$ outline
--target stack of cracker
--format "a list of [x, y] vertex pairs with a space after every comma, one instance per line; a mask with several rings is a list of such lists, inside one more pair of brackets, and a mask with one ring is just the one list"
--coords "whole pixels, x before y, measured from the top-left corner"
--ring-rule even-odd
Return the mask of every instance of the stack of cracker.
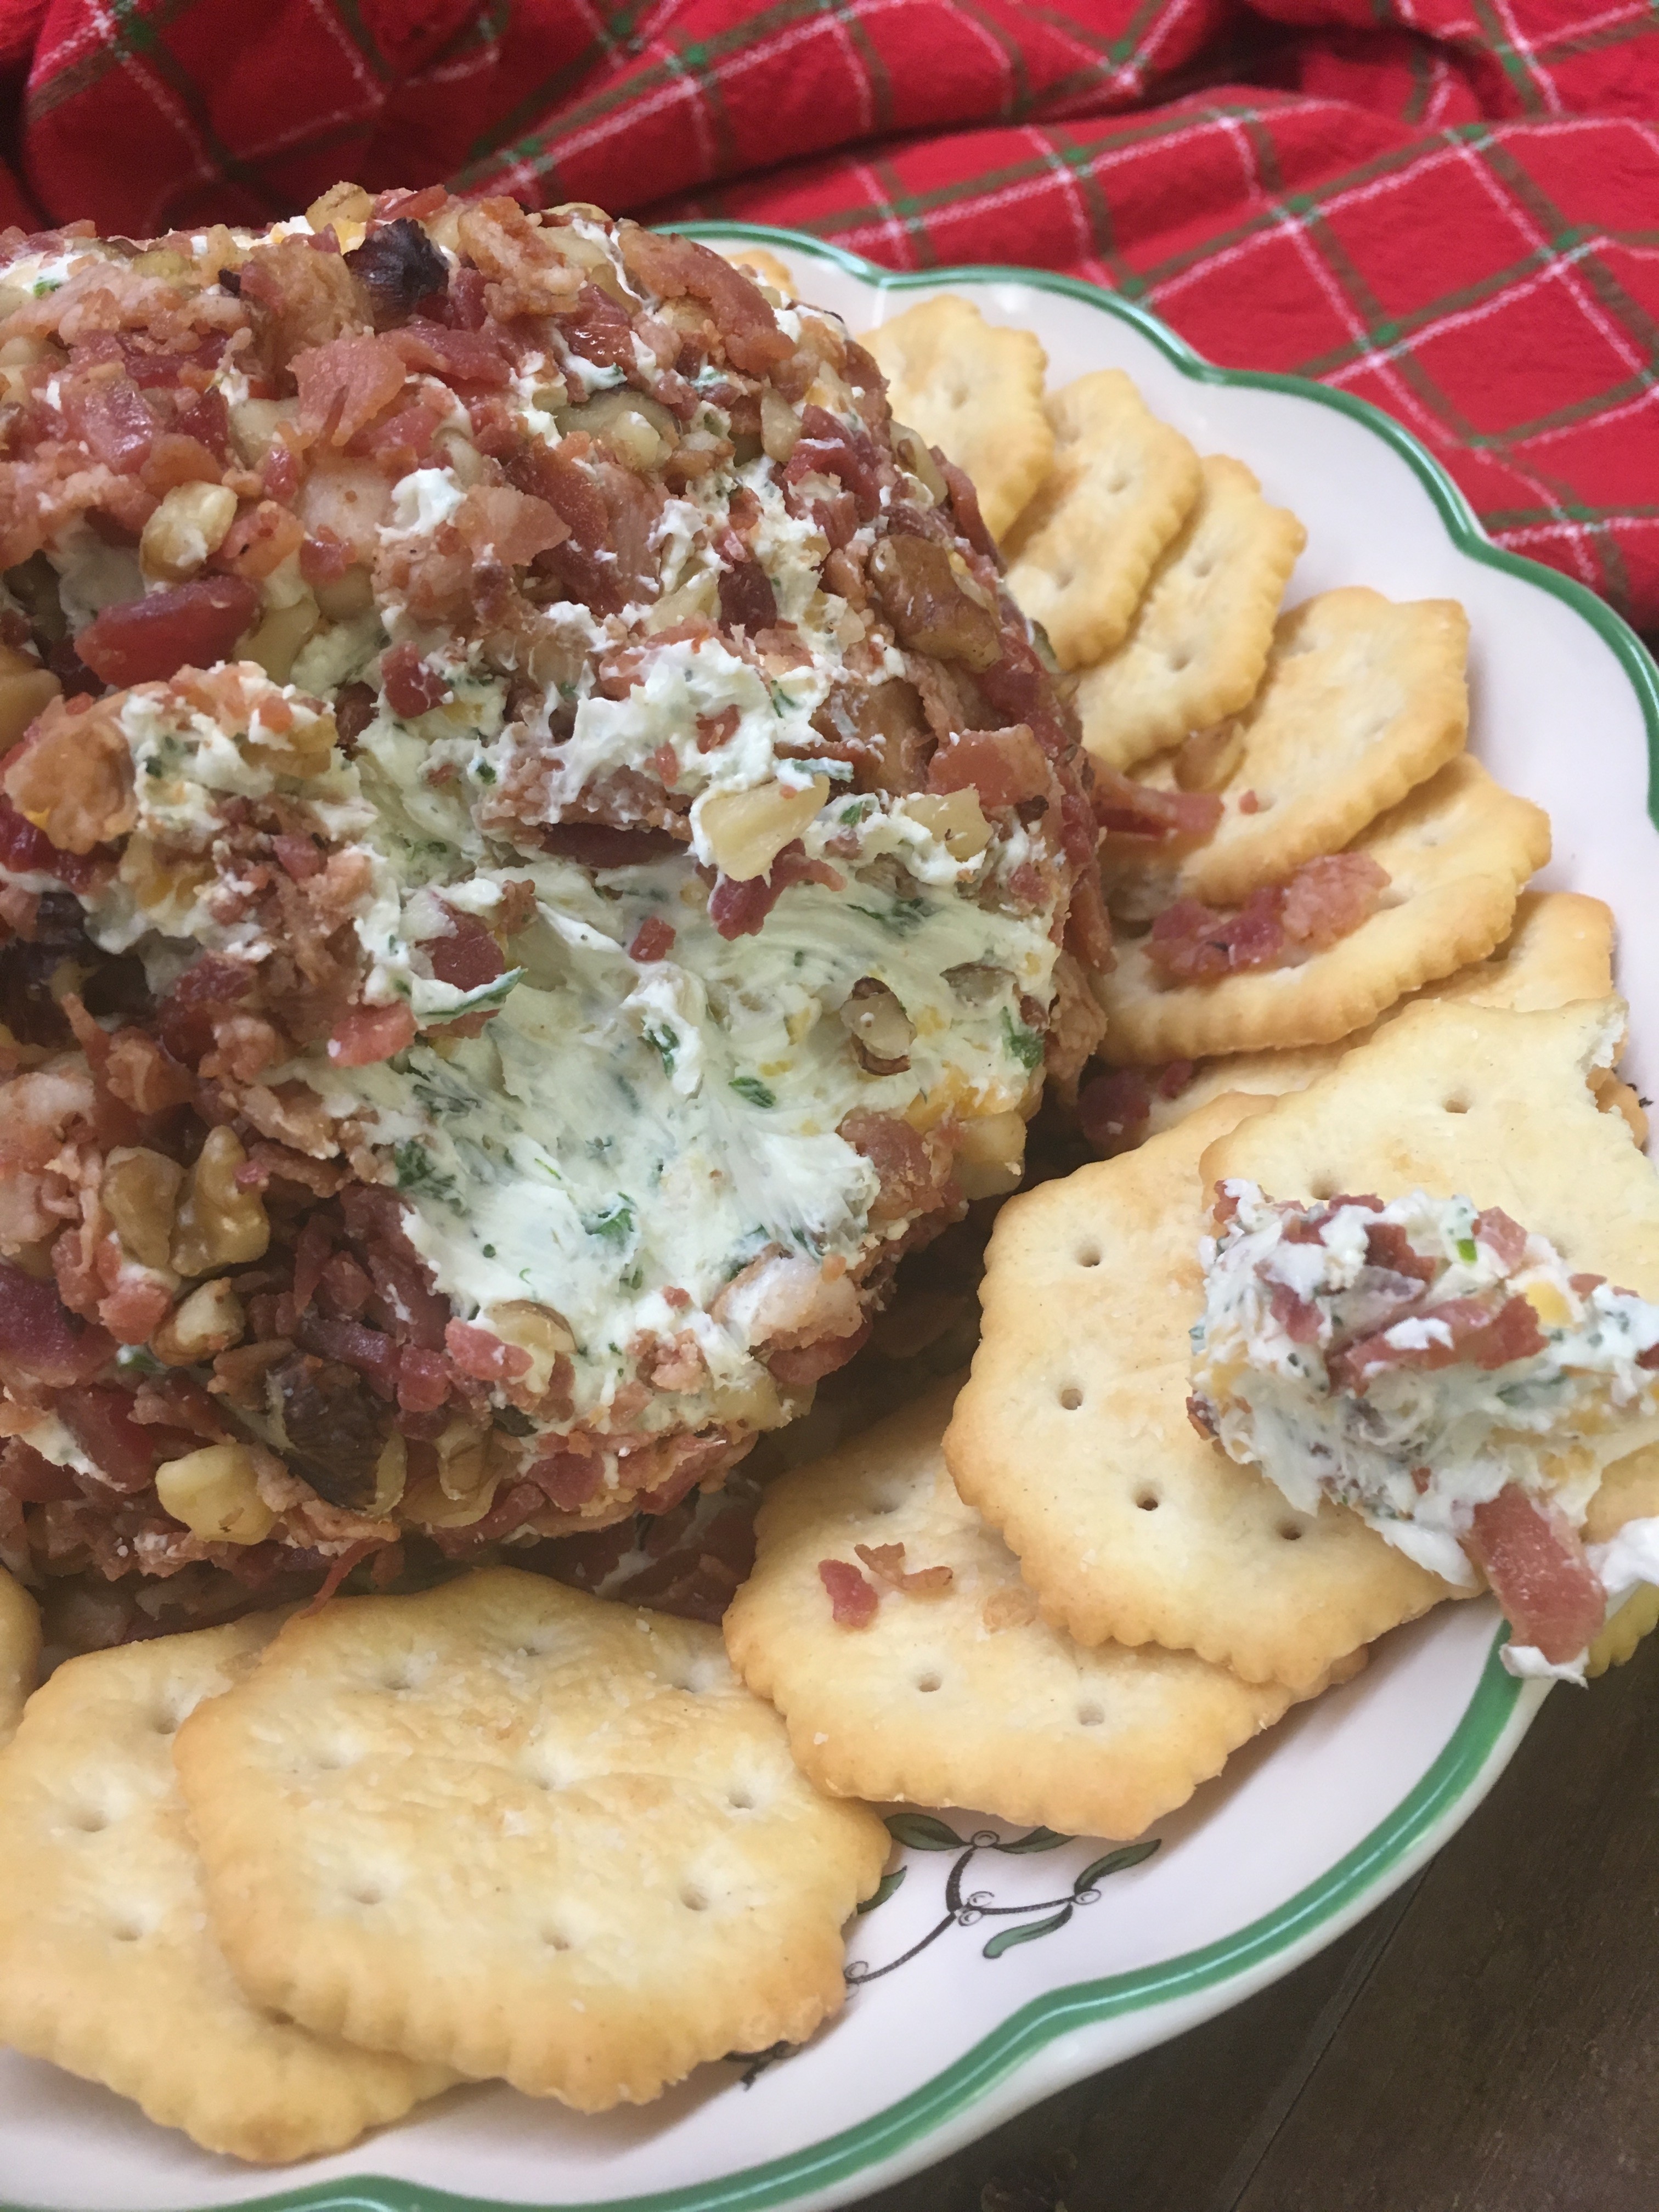
[[[1149, 411], [1121, 370], [1097, 370], [1045, 395], [1042, 351], [1030, 334], [991, 328], [970, 302], [944, 295], [908, 309], [866, 338], [890, 380], [893, 410], [974, 475], [1006, 558], [1011, 589], [1073, 677], [1084, 743], [1103, 775], [1133, 775], [1157, 792], [1210, 794], [1215, 825], [1188, 841], [1107, 831], [1102, 876], [1119, 938], [1115, 968], [1091, 980], [1106, 1018], [1097, 1058], [1110, 1074], [1084, 1088], [1083, 1127], [1097, 1150], [1119, 1151], [1232, 1089], [1273, 1096], [1303, 1087], [1419, 993], [1536, 1006], [1610, 988], [1610, 917], [1594, 901], [1529, 896], [1523, 887], [1550, 855], [1549, 821], [1539, 807], [1502, 789], [1468, 753], [1467, 617], [1453, 601], [1394, 602], [1364, 586], [1328, 590], [1283, 612], [1282, 600], [1306, 534], [1237, 459], [1203, 455]], [[1177, 906], [1214, 925], [1214, 957], [1200, 977], [1171, 977], [1154, 956], [1157, 919]], [[1298, 907], [1268, 965], [1254, 965], [1230, 926], [1245, 908], [1300, 884], [1308, 934], [1298, 939]], [[1340, 858], [1382, 890], [1345, 913], [1320, 913], [1321, 866]], [[1604, 1069], [1599, 1095], [1645, 1134], [1635, 1095]]]
[[[0, 1760], [0, 2040], [112, 2087], [208, 2148], [252, 2160], [288, 2160], [336, 2150], [458, 2081], [499, 2078], [587, 2112], [652, 2099], [702, 2061], [805, 2039], [843, 1999], [842, 1924], [878, 1882], [890, 1838], [872, 1812], [823, 1796], [793, 1766], [778, 1717], [734, 1677], [716, 1629], [605, 1602], [513, 1569], [490, 1569], [416, 1596], [337, 1600], [307, 1617], [267, 1615], [70, 1659], [34, 1693]], [[9, 1613], [0, 1606], [0, 1692], [4, 1692]]]

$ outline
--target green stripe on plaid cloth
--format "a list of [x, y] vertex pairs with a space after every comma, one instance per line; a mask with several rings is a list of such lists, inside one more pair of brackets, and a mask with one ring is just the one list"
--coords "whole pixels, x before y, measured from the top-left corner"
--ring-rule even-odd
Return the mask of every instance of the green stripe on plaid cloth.
[[654, 216], [726, 215], [802, 227], [904, 269], [996, 260], [1060, 269], [1135, 295], [1219, 362], [1312, 374], [1385, 407], [1441, 456], [1499, 538], [1591, 583], [1648, 629], [1659, 628], [1659, 505], [1638, 496], [1659, 476], [1659, 26], [1646, 0], [1568, 11], [1553, 0], [267, 0], [258, 10], [191, 0], [0, 0], [0, 57], [32, 53], [18, 148], [21, 181], [46, 216], [141, 234], [215, 218], [266, 220], [349, 174], [372, 186], [450, 179], [470, 193], [584, 200]]

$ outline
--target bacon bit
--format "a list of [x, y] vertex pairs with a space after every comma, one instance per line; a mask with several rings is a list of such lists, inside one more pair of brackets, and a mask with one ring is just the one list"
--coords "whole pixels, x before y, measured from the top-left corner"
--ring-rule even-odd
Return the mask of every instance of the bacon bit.
[[736, 732], [741, 719], [740, 711], [734, 704], [721, 709], [717, 714], [699, 716], [696, 721], [696, 744], [700, 753], [708, 753], [727, 743]]
[[105, 1365], [114, 1353], [114, 1342], [102, 1327], [81, 1325], [66, 1310], [53, 1283], [36, 1281], [9, 1261], [0, 1260], [0, 1355], [27, 1366], [33, 1378], [54, 1389], [86, 1381]]
[[106, 684], [122, 689], [145, 681], [169, 679], [185, 665], [207, 669], [227, 659], [257, 612], [258, 601], [253, 585], [242, 577], [215, 574], [102, 610], [78, 635], [75, 645], [81, 659]]
[[299, 1320], [296, 1334], [303, 1347], [325, 1360], [347, 1366], [364, 1376], [378, 1396], [390, 1402], [395, 1394], [398, 1349], [386, 1332], [355, 1321], [312, 1313]]
[[1535, 1647], [1553, 1665], [1570, 1661], [1600, 1633], [1606, 1608], [1606, 1592], [1592, 1570], [1578, 1537], [1557, 1507], [1531, 1497], [1512, 1482], [1494, 1498], [1476, 1506], [1464, 1549], [1486, 1575], [1518, 1643]]
[[381, 658], [381, 684], [386, 700], [395, 714], [408, 720], [444, 703], [453, 696], [444, 677], [428, 665], [416, 645], [406, 642], [391, 648]]
[[461, 991], [476, 990], [493, 981], [505, 972], [505, 963], [494, 936], [476, 916], [446, 908], [453, 926], [450, 934], [422, 941], [421, 949], [426, 953], [435, 979]]
[[952, 1583], [953, 1570], [943, 1565], [920, 1570], [906, 1571], [903, 1565], [906, 1547], [902, 1541], [874, 1547], [854, 1545], [855, 1553], [878, 1578], [908, 1595], [926, 1595], [942, 1591]]
[[300, 426], [309, 438], [341, 448], [403, 392], [405, 364], [393, 340], [380, 337], [350, 336], [295, 354], [290, 366], [298, 387]]
[[273, 851], [284, 871], [294, 881], [303, 882], [310, 879], [320, 872], [324, 866], [323, 856], [311, 837], [297, 835], [276, 834], [271, 839]]
[[[1488, 1246], [1505, 1272], [1513, 1271], [1523, 1261], [1528, 1233], [1501, 1208], [1489, 1208], [1478, 1214], [1473, 1225], [1475, 1240]], [[1571, 1279], [1573, 1288], [1577, 1291], [1581, 1282], [1588, 1281], [1592, 1287], [1603, 1278], [1575, 1276]]]
[[857, 1556], [873, 1574], [896, 1586], [902, 1580], [904, 1573], [903, 1563], [906, 1547], [902, 1541], [872, 1547], [859, 1544], [854, 1547]]
[[845, 878], [826, 862], [807, 857], [803, 842], [795, 840], [777, 853], [769, 875], [739, 881], [719, 876], [710, 896], [708, 911], [719, 933], [728, 940], [758, 933], [783, 890], [799, 883], [817, 883], [836, 891], [845, 887]]
[[1133, 781], [1118, 771], [1096, 763], [1091, 798], [1096, 820], [1108, 835], [1194, 844], [1211, 836], [1220, 818], [1223, 801], [1215, 793], [1161, 790]]
[[355, 750], [356, 741], [374, 719], [377, 709], [376, 696], [371, 686], [360, 681], [344, 686], [337, 696], [335, 711], [337, 729], [343, 749], [349, 755]]
[[665, 301], [690, 297], [706, 305], [720, 332], [728, 362], [741, 373], [761, 377], [794, 350], [794, 342], [781, 331], [769, 306], [754, 282], [735, 265], [695, 240], [651, 232], [629, 223], [620, 228], [617, 240], [629, 276]]
[[119, 1345], [135, 1346], [147, 1343], [171, 1310], [173, 1297], [165, 1283], [154, 1277], [135, 1272], [126, 1274], [97, 1305], [97, 1316]]
[[1293, 1342], [1305, 1344], [1315, 1342], [1319, 1334], [1320, 1316], [1316, 1306], [1303, 1299], [1286, 1285], [1274, 1284], [1269, 1305], [1272, 1316]]
[[407, 1344], [398, 1352], [397, 1398], [399, 1407], [410, 1412], [433, 1412], [446, 1404], [449, 1395], [450, 1376], [442, 1354]]
[[880, 1185], [868, 1216], [873, 1224], [885, 1224], [921, 1212], [937, 1204], [949, 1173], [948, 1158], [941, 1158], [930, 1150], [928, 1141], [900, 1116], [858, 1109], [842, 1117], [836, 1133], [876, 1170]]
[[[1386, 1327], [1328, 1355], [1326, 1366], [1333, 1386], [1362, 1395], [1372, 1376], [1397, 1367], [1428, 1372], [1465, 1361], [1489, 1372], [1543, 1351], [1547, 1344], [1533, 1306], [1522, 1296], [1510, 1296], [1495, 1312], [1476, 1298], [1451, 1299], [1427, 1307], [1411, 1306], [1392, 1316]], [[1449, 1340], [1406, 1347], [1388, 1340], [1386, 1331], [1405, 1320], [1419, 1318], [1439, 1323], [1449, 1334]]]
[[[55, 846], [45, 832], [26, 819], [7, 797], [0, 796], [0, 866], [16, 873], [40, 873], [58, 878], [72, 889], [89, 889], [96, 866], [96, 847], [90, 855], [76, 855]], [[7, 766], [22, 755], [21, 747], [7, 757]]]
[[1374, 911], [1390, 878], [1370, 856], [1359, 853], [1321, 857], [1303, 866], [1285, 884], [1260, 888], [1233, 914], [1212, 908], [1191, 897], [1177, 901], [1155, 917], [1146, 943], [1148, 962], [1167, 983], [1210, 980], [1224, 975], [1270, 968], [1299, 949], [1322, 950], [1357, 927]]
[[1587, 1298], [1594, 1290], [1607, 1280], [1605, 1276], [1591, 1273], [1576, 1273], [1569, 1276], [1570, 1285], [1576, 1294], [1582, 1298]]
[[11, 1437], [0, 1450], [0, 1495], [8, 1495], [21, 1504], [45, 1504], [76, 1499], [81, 1494], [70, 1470], [49, 1461], [20, 1437]]
[[1045, 796], [1050, 789], [1049, 763], [1029, 727], [1022, 724], [994, 732], [951, 732], [934, 752], [927, 769], [928, 791], [944, 795], [962, 788], [973, 788], [987, 809], [1010, 807]]
[[866, 1628], [874, 1619], [879, 1602], [879, 1592], [857, 1568], [842, 1560], [828, 1558], [818, 1562], [817, 1573], [830, 1599], [833, 1619], [837, 1625], [854, 1628]]
[[1091, 1078], [1079, 1090], [1076, 1109], [1079, 1124], [1085, 1139], [1095, 1152], [1108, 1157], [1134, 1147], [1145, 1137], [1152, 1107], [1146, 1072], [1138, 1068], [1112, 1069]]
[[338, 581], [355, 562], [355, 550], [333, 529], [324, 524], [313, 534], [305, 538], [299, 550], [299, 568], [303, 580], [313, 586]]
[[118, 1030], [111, 1039], [101, 1079], [112, 1096], [140, 1115], [151, 1115], [190, 1102], [195, 1096], [195, 1079], [190, 1073], [150, 1037], [135, 1028]]
[[526, 1480], [538, 1486], [550, 1503], [562, 1510], [572, 1511], [590, 1502], [603, 1487], [604, 1462], [595, 1455], [570, 1450], [557, 1450], [535, 1462], [526, 1472]]
[[445, 1346], [459, 1372], [477, 1380], [512, 1382], [520, 1379], [532, 1366], [532, 1354], [521, 1346], [507, 1343], [491, 1331], [452, 1319], [445, 1331]]
[[941, 449], [934, 446], [930, 451], [945, 479], [951, 508], [960, 532], [976, 550], [1001, 568], [1000, 556], [982, 517], [975, 487], [965, 471], [945, 458]]
[[1196, 1072], [1196, 1063], [1190, 1060], [1176, 1060], [1165, 1064], [1157, 1074], [1155, 1087], [1158, 1097], [1166, 1102], [1173, 1101], [1190, 1085]]
[[413, 190], [391, 189], [376, 200], [374, 213], [380, 222], [389, 224], [396, 218], [407, 217], [422, 220], [442, 211], [448, 203], [447, 188], [440, 183]]
[[1261, 802], [1254, 789], [1249, 789], [1242, 794], [1238, 802], [1238, 810], [1242, 814], [1253, 815], [1261, 810]]
[[776, 623], [779, 611], [772, 581], [758, 562], [750, 556], [721, 569], [716, 580], [721, 623], [727, 629], [743, 629], [752, 636]]
[[1218, 1232], [1231, 1224], [1238, 1211], [1239, 1199], [1237, 1193], [1218, 1182], [1216, 1188], [1217, 1194], [1212, 1209], [1212, 1219]]
[[488, 388], [502, 388], [511, 383], [512, 368], [495, 335], [481, 329], [454, 327], [414, 317], [389, 338], [409, 369], [428, 371], [449, 384], [462, 383]]
[[161, 1449], [161, 1439], [134, 1422], [134, 1399], [131, 1391], [112, 1385], [96, 1385], [65, 1390], [54, 1410], [111, 1487], [128, 1495], [142, 1491], [150, 1484]]
[[659, 916], [652, 915], [642, 921], [628, 950], [629, 957], [636, 963], [650, 963], [665, 960], [675, 945], [676, 931]]
[[836, 477], [854, 501], [860, 520], [871, 521], [879, 511], [881, 483], [878, 453], [867, 434], [851, 432], [820, 405], [810, 404], [802, 410], [800, 431], [784, 471], [786, 482], [793, 486], [810, 473]]
[[1189, 1394], [1185, 1401], [1185, 1409], [1190, 1427], [1206, 1442], [1214, 1441], [1217, 1434], [1212, 1412], [1208, 1401], [1195, 1394]]
[[1432, 1281], [1437, 1271], [1436, 1261], [1416, 1253], [1402, 1225], [1397, 1223], [1369, 1224], [1366, 1232], [1366, 1261], [1370, 1267], [1413, 1279], [1425, 1284]]
[[386, 1007], [351, 1007], [340, 1018], [328, 1039], [327, 1054], [331, 1063], [342, 1067], [364, 1066], [386, 1060], [412, 1043], [418, 1030], [409, 1006], [400, 1002]]
[[454, 517], [454, 526], [477, 555], [493, 554], [497, 560], [512, 567], [526, 566], [541, 554], [563, 543], [570, 535], [569, 526], [548, 500], [506, 485], [476, 486], [466, 494]]
[[1373, 913], [1390, 881], [1388, 872], [1370, 855], [1361, 853], [1342, 853], [1312, 859], [1297, 869], [1285, 887], [1281, 916], [1286, 937], [1295, 945], [1322, 950], [1350, 933]]
[[279, 436], [271, 445], [261, 465], [259, 475], [264, 494], [279, 501], [291, 501], [300, 488], [300, 471], [297, 457], [285, 440]]
[[304, 546], [303, 526], [291, 510], [273, 499], [266, 498], [237, 515], [215, 556], [216, 566], [257, 582], [270, 576], [283, 562]]
[[598, 871], [641, 866], [684, 850], [683, 844], [666, 832], [638, 828], [621, 829], [603, 823], [565, 822], [543, 830], [541, 839], [544, 849], [557, 857], [570, 860], [583, 866]]

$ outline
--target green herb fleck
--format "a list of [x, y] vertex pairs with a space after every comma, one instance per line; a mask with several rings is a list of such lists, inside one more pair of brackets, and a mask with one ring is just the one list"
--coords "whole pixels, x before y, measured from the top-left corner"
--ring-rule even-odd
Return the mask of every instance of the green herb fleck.
[[620, 1287], [631, 1291], [638, 1291], [643, 1285], [643, 1269], [636, 1266], [620, 1278]]
[[1466, 1265], [1474, 1266], [1476, 1262], [1478, 1255], [1476, 1242], [1472, 1238], [1460, 1238], [1456, 1243], [1456, 1249], [1459, 1259]]
[[41, 298], [51, 295], [62, 287], [63, 280], [54, 280], [42, 279], [35, 283], [32, 288], [33, 295], [37, 298]]
[[496, 1256], [496, 1249], [492, 1243], [486, 1243], [482, 1248], [483, 1256], [493, 1259]]
[[848, 801], [837, 810], [837, 819], [844, 824], [852, 825], [860, 822], [873, 809], [875, 803], [873, 798], [865, 796]]
[[804, 948], [798, 948], [793, 955], [793, 964], [797, 968], [800, 968], [805, 964], [805, 954]]
[[455, 1178], [437, 1170], [421, 1142], [412, 1139], [393, 1146], [392, 1156], [398, 1188], [440, 1200], [453, 1206], [458, 1212], [465, 1210], [457, 1202]]
[[776, 1105], [775, 1095], [769, 1087], [757, 1078], [750, 1076], [741, 1076], [731, 1079], [729, 1088], [750, 1103], [763, 1109], [771, 1109]]
[[121, 1372], [127, 1374], [154, 1375], [163, 1371], [162, 1364], [143, 1346], [123, 1346], [117, 1351], [115, 1364]]
[[430, 1023], [445, 1023], [475, 1012], [498, 1010], [526, 972], [522, 966], [507, 970], [490, 981], [465, 993], [449, 1007], [425, 1018]]
[[643, 1037], [658, 1053], [665, 1073], [672, 1075], [679, 1040], [672, 1030], [664, 1028], [657, 1028], [647, 1024], [643, 1026]]
[[633, 1232], [635, 1225], [631, 1200], [620, 1195], [609, 1207], [598, 1213], [582, 1215], [582, 1224], [586, 1233], [619, 1247], [625, 1243]]
[[866, 916], [902, 938], [908, 937], [920, 929], [927, 916], [927, 902], [922, 897], [896, 898], [885, 910], [854, 904], [852, 910]]
[[1005, 1046], [1009, 1054], [1029, 1071], [1033, 1071], [1041, 1064], [1043, 1055], [1043, 1040], [1040, 1034], [1015, 1022], [1006, 1007], [1001, 1017]]
[[473, 773], [477, 780], [486, 786], [493, 786], [497, 779], [497, 772], [493, 765], [486, 762], [482, 762], [476, 764]]

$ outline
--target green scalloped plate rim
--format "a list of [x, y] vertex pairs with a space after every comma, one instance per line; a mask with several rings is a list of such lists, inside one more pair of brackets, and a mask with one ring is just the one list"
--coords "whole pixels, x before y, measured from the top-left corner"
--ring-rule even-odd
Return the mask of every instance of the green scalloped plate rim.
[[[869, 2119], [799, 2151], [732, 2175], [647, 2195], [578, 2202], [545, 2200], [546, 2212], [765, 2212], [900, 2156], [961, 2115], [1054, 2039], [1159, 2003], [1199, 1999], [1235, 1983], [1241, 1998], [1332, 1940], [1401, 1884], [1444, 1840], [1456, 1813], [1468, 1814], [1503, 1769], [1541, 1700], [1502, 1669], [1499, 1630], [1471, 1701], [1436, 1761], [1409, 1795], [1348, 1854], [1275, 1911], [1211, 1945], [1145, 1969], [1054, 1990], [1030, 2002], [930, 2081]], [[848, 250], [796, 231], [737, 222], [697, 222], [668, 227], [712, 243], [737, 240], [829, 262], [884, 292], [1012, 282], [1071, 298], [1130, 324], [1194, 382], [1285, 392], [1343, 412], [1387, 442], [1414, 470], [1455, 544], [1473, 559], [1521, 578], [1562, 599], [1594, 628], [1620, 661], [1642, 706], [1650, 757], [1649, 813], [1659, 825], [1659, 671], [1630, 625], [1582, 584], [1491, 543], [1455, 480], [1412, 434], [1371, 404], [1293, 375], [1223, 368], [1205, 359], [1147, 310], [1097, 287], [1050, 272], [987, 264], [901, 274], [886, 270]], [[237, 2212], [537, 2212], [526, 2203], [475, 2198], [400, 2179], [368, 2176], [233, 2201]], [[33, 2212], [33, 2209], [0, 2202], [0, 2212]]]

